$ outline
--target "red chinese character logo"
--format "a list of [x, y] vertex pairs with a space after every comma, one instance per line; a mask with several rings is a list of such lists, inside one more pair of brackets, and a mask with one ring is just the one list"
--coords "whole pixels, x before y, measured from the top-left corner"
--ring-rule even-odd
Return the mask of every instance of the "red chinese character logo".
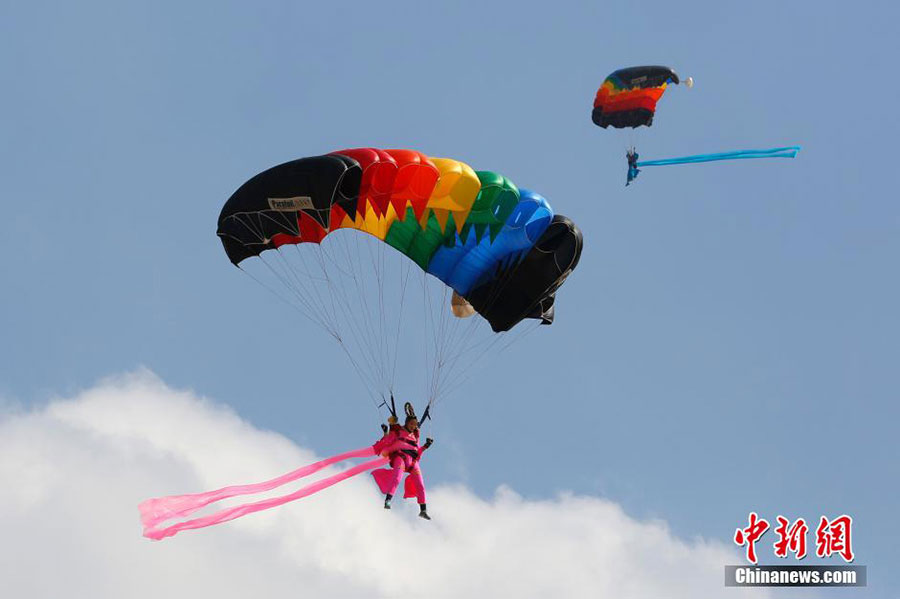
[[789, 551], [795, 554], [797, 560], [803, 559], [807, 554], [806, 536], [809, 529], [803, 518], [800, 518], [791, 525], [789, 520], [780, 515], [776, 517], [779, 524], [775, 531], [779, 538], [773, 545], [776, 557], [786, 558]]
[[846, 562], [852, 562], [854, 558], [851, 542], [852, 517], [846, 515], [842, 515], [830, 521], [823, 515], [816, 531], [816, 554], [820, 557], [828, 557], [835, 553], [839, 554]]
[[747, 545], [746, 558], [750, 563], [757, 563], [757, 559], [755, 549], [755, 542], [769, 529], [769, 523], [764, 519], [760, 519], [755, 512], [750, 512], [748, 520], [749, 526], [744, 529], [736, 529], [734, 541], [739, 546]]

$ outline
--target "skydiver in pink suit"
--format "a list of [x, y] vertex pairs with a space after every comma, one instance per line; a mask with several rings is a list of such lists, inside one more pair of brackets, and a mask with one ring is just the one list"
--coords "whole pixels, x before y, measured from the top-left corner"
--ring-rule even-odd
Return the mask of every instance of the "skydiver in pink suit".
[[407, 415], [403, 427], [398, 424], [396, 417], [392, 416], [388, 420], [390, 427], [382, 425], [384, 436], [372, 446], [375, 453], [388, 457], [391, 468], [373, 470], [372, 474], [381, 491], [385, 494], [384, 509], [391, 509], [391, 501], [404, 472], [408, 473], [404, 486], [404, 498], [416, 497], [420, 507], [419, 517], [427, 520], [431, 519], [427, 512], [425, 488], [419, 464], [423, 452], [432, 445], [433, 441], [429, 437], [421, 447], [418, 442], [420, 434], [418, 422], [411, 405], [407, 403], [406, 408]]

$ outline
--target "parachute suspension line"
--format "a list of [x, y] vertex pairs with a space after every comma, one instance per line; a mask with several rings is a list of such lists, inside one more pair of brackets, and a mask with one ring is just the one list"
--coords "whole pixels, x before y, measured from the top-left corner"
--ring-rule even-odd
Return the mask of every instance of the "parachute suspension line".
[[[320, 246], [322, 251], [317, 257], [320, 268], [327, 278], [329, 285], [329, 291], [336, 310], [339, 306], [342, 313], [351, 330], [359, 352], [370, 372], [370, 379], [367, 384], [377, 389], [383, 398], [384, 394], [379, 385], [379, 379], [376, 367], [377, 358], [373, 349], [368, 330], [364, 323], [359, 322], [357, 311], [352, 307], [344, 285], [340, 285], [329, 276], [325, 263], [327, 252], [324, 246]], [[351, 271], [348, 275], [354, 279], [355, 284], [361, 294], [361, 289], [355, 273]]]
[[[340, 337], [341, 332], [335, 313], [328, 311], [328, 306], [320, 294], [318, 285], [314, 283], [305, 283], [296, 272], [298, 267], [291, 266], [280, 249], [275, 252], [281, 260], [284, 272], [290, 274], [285, 274], [285, 283], [296, 289], [301, 290], [305, 293], [310, 305], [314, 306], [321, 315], [323, 322], [327, 325], [333, 336]], [[317, 281], [325, 282], [324, 278], [313, 277], [307, 272], [307, 276], [313, 281]], [[290, 283], [292, 279], [296, 283], [296, 287]], [[301, 260], [297, 264], [304, 264], [305, 261]]]
[[[386, 299], [387, 288], [386, 251], [382, 243], [374, 251], [370, 246], [364, 250], [358, 246], [366, 239], [360, 233], [354, 230], [355, 243], [348, 240], [339, 231], [322, 241], [322, 259], [319, 265], [330, 284], [329, 290], [335, 301], [334, 313], [343, 312], [355, 336], [356, 348], [366, 360], [362, 362], [368, 366], [371, 378], [382, 394], [393, 392], [397, 364], [399, 360], [399, 341], [402, 328], [402, 311], [411, 265], [399, 259], [403, 257], [398, 253], [398, 258], [401, 296], [398, 301], [401, 307], [397, 312], [396, 330], [389, 332], [389, 311]], [[342, 253], [346, 268], [337, 269], [344, 277], [337, 276], [325, 266], [325, 262], [338, 264]], [[359, 264], [366, 264], [353, 257], [360, 257], [367, 253], [372, 267], [370, 271]], [[357, 300], [350, 300], [351, 288], [357, 291]], [[352, 284], [343, 285], [340, 281], [352, 279]], [[346, 346], [349, 338], [341, 336]], [[367, 284], [371, 280], [377, 287]], [[350, 245], [356, 248], [355, 255]], [[378, 298], [371, 296], [378, 292]]]
[[448, 311], [446, 307], [448, 303], [448, 287], [444, 287], [441, 301], [437, 306], [440, 315], [438, 327], [434, 331], [436, 355], [432, 370], [432, 375], [431, 386], [429, 390], [429, 400], [435, 396], [437, 392], [437, 386], [444, 364], [447, 336], [446, 332]]
[[[426, 293], [425, 297], [426, 327], [430, 328], [431, 338], [426, 338], [426, 345], [430, 345], [433, 352], [430, 357], [430, 376], [426, 388], [426, 394], [428, 406], [439, 392], [439, 385], [449, 361], [448, 356], [449, 343], [451, 334], [464, 327], [461, 322], [456, 328], [451, 326], [453, 319], [451, 312], [447, 307], [449, 303], [450, 288], [442, 285], [441, 302], [432, 302], [427, 276], [423, 276]], [[438, 310], [435, 316], [434, 310]]]
[[450, 348], [449, 355], [454, 359], [458, 357], [463, 353], [468, 351], [469, 347], [472, 343], [472, 339], [475, 338], [473, 334], [479, 323], [478, 318], [470, 317], [467, 323], [457, 326], [451, 334]]
[[528, 323], [524, 323], [511, 333], [507, 332], [502, 335], [498, 335], [494, 341], [466, 370], [469, 374], [464, 377], [456, 386], [451, 388], [448, 392], [456, 389], [469, 380], [474, 373], [478, 371], [478, 365], [484, 366], [484, 359], [488, 352], [492, 350], [498, 343], [502, 343], [498, 349], [494, 352], [495, 357], [501, 355], [510, 347], [515, 344], [521, 343], [523, 339], [542, 326], [539, 320]]
[[[287, 297], [247, 270], [240, 269], [264, 288], [321, 328], [336, 340], [363, 384], [377, 413], [388, 406], [388, 397], [394, 394], [407, 292], [414, 264], [397, 251], [397, 289], [388, 288], [388, 255], [393, 249], [360, 247], [366, 240], [359, 231], [354, 231], [354, 242], [339, 231], [318, 243], [295, 244], [290, 261], [282, 248], [276, 250], [278, 258], [270, 259], [265, 255], [259, 255], [260, 261], [273, 277], [281, 281]], [[430, 417], [436, 404], [456, 391], [484, 366], [485, 358], [490, 353], [499, 354], [538, 326], [525, 327], [521, 325], [512, 333], [478, 335], [488, 324], [480, 318], [471, 318], [467, 324], [454, 317], [448, 306], [451, 288], [442, 284], [439, 293], [430, 287], [438, 282], [422, 270], [424, 366], [423, 379], [426, 404], [422, 413], [423, 423], [426, 414]], [[517, 269], [511, 260], [503, 269], [485, 303], [489, 310], [499, 297], [499, 291]], [[368, 254], [371, 270], [366, 265], [364, 254]], [[396, 323], [387, 319], [396, 314]], [[386, 298], [391, 291], [391, 304]]]
[[402, 259], [398, 252], [398, 279], [405, 266], [406, 268], [405, 276], [403, 274], [403, 281], [400, 287], [400, 300], [397, 318], [396, 332], [394, 346], [394, 353], [392, 369], [390, 393], [393, 395], [396, 372], [399, 353], [399, 345], [401, 326], [407, 286], [408, 286], [409, 276], [411, 269], [411, 265], [408, 261]]
[[[256, 257], [271, 271], [275, 278], [281, 280], [285, 285], [289, 291], [293, 292], [297, 300], [306, 307], [309, 313], [304, 313], [299, 307], [283, 297], [283, 296], [254, 276], [248, 271], [240, 267], [241, 271], [245, 273], [261, 285], [271, 291], [277, 296], [297, 310], [306, 317], [324, 328], [329, 332], [324, 322], [302, 295], [297, 292], [288, 282], [284, 275], [279, 274], [265, 259], [261, 253]], [[241, 224], [249, 231], [256, 236], [259, 242], [263, 244], [264, 238], [263, 233], [252, 226], [244, 219], [236, 218], [235, 221]]]
[[425, 270], [422, 270], [423, 309], [424, 311], [423, 342], [423, 348], [424, 364], [423, 373], [424, 377], [423, 382], [426, 391], [428, 387], [427, 376], [430, 369], [429, 350], [429, 327], [428, 320], [432, 316]]
[[[453, 356], [450, 354], [451, 344], [455, 331], [465, 326], [453, 326], [453, 321], [454, 317], [451, 310], [446, 307], [452, 302], [452, 291], [449, 287], [445, 287], [442, 304], [439, 308], [442, 314], [441, 353], [434, 395], [438, 395], [440, 388], [440, 381], [444, 371], [444, 367], [448, 365], [448, 361]], [[465, 323], [457, 323], [461, 325]]]
[[[435, 396], [440, 393], [442, 377], [452, 375], [452, 364], [458, 352], [464, 349], [458, 345], [459, 333], [466, 330], [473, 323], [458, 322], [452, 312], [448, 307], [451, 303], [453, 290], [446, 287], [441, 308], [442, 312], [442, 332], [441, 336], [442, 342], [441, 351], [440, 366], [435, 386]], [[462, 337], [462, 339], [470, 339], [470, 337]]]
[[516, 331], [497, 334], [472, 361], [466, 362], [466, 368], [460, 370], [465, 373], [461, 378], [449, 385], [445, 392], [441, 393], [438, 399], [442, 399], [450, 395], [471, 379], [472, 376], [479, 370], [478, 366], [484, 366], [484, 362], [483, 358], [499, 343], [501, 339], [507, 338], [506, 343], [502, 344], [495, 354], [498, 355], [514, 344], [519, 342], [525, 337], [542, 325], [536, 321], [524, 326], [520, 325]]
[[[368, 352], [367, 364], [371, 375], [370, 385], [378, 390], [382, 400], [378, 407], [386, 404], [386, 398], [384, 388], [380, 386], [377, 368], [379, 362], [371, 337], [371, 332], [364, 322], [360, 323], [356, 312], [353, 308], [344, 286], [333, 284], [330, 289], [338, 296], [338, 303], [341, 307], [346, 319], [355, 329], [355, 335], [361, 355], [365, 358]], [[358, 292], [362, 294], [362, 286], [352, 266], [355, 262], [350, 258], [346, 240], [344, 240], [343, 246], [347, 248], [348, 262], [351, 266], [351, 272], [341, 271], [346, 275], [353, 279]], [[336, 261], [328, 255], [327, 251], [323, 245], [323, 255], [331, 261]], [[324, 259], [321, 265], [324, 271]]]
[[[490, 351], [506, 333], [497, 333], [489, 336], [471, 345], [465, 353], [461, 353], [454, 357], [449, 364], [453, 372], [457, 372], [463, 373], [470, 372]], [[448, 395], [451, 391], [459, 387], [459, 384], [468, 379], [470, 375], [462, 375], [461, 379], [454, 383], [452, 388], [447, 389], [443, 389], [443, 385], [450, 381], [441, 381], [441, 388], [442, 390], [435, 399], [435, 403], [441, 397]], [[452, 371], [448, 367], [448, 373]]]
[[[360, 379], [367, 388], [367, 391], [377, 406], [376, 396], [371, 392], [372, 383], [376, 380], [370, 368], [368, 372], [361, 365], [345, 341], [345, 337], [341, 331], [337, 311], [337, 307], [334, 302], [335, 295], [332, 291], [329, 296], [331, 309], [330, 314], [328, 309], [329, 303], [322, 297], [317, 284], [310, 285], [317, 299], [312, 298], [312, 295], [296, 272], [303, 265], [305, 274], [312, 280], [326, 281], [331, 291], [335, 288], [323, 264], [320, 246], [306, 248], [312, 252], [322, 268], [324, 278], [313, 277], [305, 268], [306, 263], [298, 245], [294, 245], [298, 258], [298, 264], [296, 268], [291, 266], [279, 249], [278, 253], [284, 263], [285, 274], [280, 276], [271, 264], [265, 263], [270, 269], [295, 295], [316, 317], [321, 325], [339, 344], [350, 360]], [[296, 285], [292, 284], [292, 280], [296, 281]], [[309, 296], [304, 296], [303, 291]]]
[[386, 359], [381, 361], [388, 389], [392, 389], [394, 382], [388, 369], [392, 350], [390, 343], [388, 328], [387, 312], [385, 308], [385, 300], [384, 295], [387, 276], [385, 270], [385, 244], [381, 243], [377, 245], [377, 250], [379, 254], [379, 270], [378, 268], [380, 282], [379, 289], [379, 303], [381, 314], [381, 338], [385, 351]]
[[258, 256], [260, 260], [269, 270], [275, 278], [281, 281], [288, 291], [292, 293], [299, 305], [294, 303], [288, 302], [296, 309], [303, 311], [299, 306], [303, 306], [309, 313], [304, 313], [307, 317], [312, 319], [330, 335], [334, 337], [335, 333], [328, 325], [327, 319], [319, 311], [315, 305], [304, 296], [302, 292], [293, 286], [287, 276], [278, 272], [272, 264], [261, 254]]
[[[465, 335], [461, 335], [461, 331], [470, 332], [472, 328], [472, 324], [477, 320], [474, 318], [470, 318], [468, 323], [459, 322], [457, 326], [450, 326], [450, 331], [449, 338], [447, 342], [447, 351], [448, 355], [453, 356], [460, 348], [459, 346], [461, 341], [465, 341], [469, 337]], [[452, 312], [448, 310], [447, 313], [449, 314]]]
[[319, 322], [311, 317], [292, 302], [281, 294], [248, 271], [243, 268], [239, 265], [235, 265], [239, 270], [254, 281], [308, 320], [315, 325], [321, 327], [326, 333], [330, 334], [330, 332]]
[[[335, 304], [335, 296], [339, 300], [344, 296], [337, 293], [343, 291], [343, 287], [335, 285], [330, 276], [324, 262], [324, 254], [325, 250], [321, 244], [316, 244], [315, 247], [308, 248], [313, 255], [322, 272], [325, 281], [329, 292], [329, 296], [332, 313], [332, 321], [334, 329], [333, 335], [342, 349], [348, 357], [376, 407], [376, 413], [378, 410], [377, 397], [373, 392], [377, 379], [370, 363], [363, 361], [364, 369], [345, 341], [345, 337], [340, 331], [337, 310], [340, 303]], [[352, 312], [342, 307], [344, 315], [344, 320], [350, 323], [351, 333], [355, 322]], [[319, 291], [318, 286], [312, 285], [326, 315], [328, 305]], [[301, 265], [305, 263], [299, 250], [299, 246], [295, 245]], [[360, 352], [363, 358], [364, 353]]]
[[[329, 276], [326, 266], [326, 260], [334, 266], [337, 271], [346, 277], [356, 279], [356, 275], [352, 272], [348, 272], [339, 266], [338, 262], [330, 253], [329, 244], [319, 244], [321, 255], [316, 257], [320, 260], [319, 265], [329, 282], [329, 291], [331, 295], [333, 311], [340, 307], [342, 315], [349, 324], [359, 347], [360, 353], [365, 357], [365, 352], [368, 352], [367, 361], [370, 367], [375, 363], [375, 357], [368, 341], [367, 329], [358, 319], [357, 310], [352, 309], [351, 302], [347, 295], [345, 286], [337, 284], [341, 277], [334, 278]], [[327, 241], [337, 244], [338, 242], [329, 237]], [[377, 378], [373, 372], [372, 382], [377, 382]]]
[[[423, 330], [426, 358], [424, 373], [425, 395], [428, 402], [434, 396], [437, 374], [441, 366], [441, 336], [442, 329], [441, 325], [444, 307], [444, 302], [437, 304], [432, 301], [432, 294], [427, 273], [423, 271], [422, 275], [423, 295], [423, 305], [425, 325]], [[446, 299], [446, 287], [444, 287], [444, 299]], [[436, 309], [439, 315], [434, 314]]]
[[488, 345], [493, 339], [493, 335], [487, 337], [478, 341], [471, 341], [477, 338], [473, 333], [476, 327], [474, 321], [463, 327], [459, 327], [468, 331], [465, 336], [458, 341], [455, 348], [449, 355], [445, 363], [445, 369], [438, 381], [436, 386], [435, 401], [438, 396], [442, 395], [446, 385], [450, 382], [451, 376], [458, 372], [464, 372], [465, 368], [460, 368], [468, 362], [466, 358], [474, 355], [478, 347]]
[[632, 149], [635, 149], [640, 139], [638, 128], [630, 127], [622, 130], [623, 133], [620, 138], [624, 143], [624, 150], [626, 153]]
[[[365, 352], [369, 347], [362, 344], [367, 339], [359, 332], [366, 329], [359, 321], [357, 315], [357, 311], [351, 308], [343, 285], [332, 284], [329, 288], [329, 292], [335, 296], [337, 300], [337, 305], [341, 307], [342, 312], [350, 326], [359, 347], [359, 350], [363, 357], [366, 357]], [[323, 261], [319, 264], [321, 269], [325, 270], [324, 258], [327, 257], [331, 263], [336, 264], [338, 261], [331, 257], [327, 250], [323, 245], [322, 250]], [[355, 274], [339, 269], [344, 276], [355, 279]], [[367, 359], [367, 363], [371, 363], [371, 355]], [[329, 240], [333, 243], [338, 244], [337, 240]]]
[[[328, 302], [320, 292], [318, 286], [313, 285], [313, 288], [322, 306], [324, 312], [330, 316], [333, 327], [338, 334], [341, 340], [343, 340], [343, 336], [341, 332], [337, 311], [334, 299], [333, 284], [324, 265], [321, 244], [314, 247], [308, 248], [315, 258], [321, 269], [324, 281], [329, 291]], [[328, 310], [330, 304], [331, 311]]]
[[[432, 302], [430, 292], [427, 286], [427, 277], [423, 271], [423, 299], [426, 309], [425, 329], [431, 328], [431, 338], [426, 334], [426, 370], [432, 373], [427, 387], [428, 395], [427, 407], [432, 407], [442, 397], [448, 395], [450, 390], [446, 388], [455, 373], [469, 370], [473, 366], [482, 361], [486, 354], [498, 344], [505, 334], [492, 334], [482, 340], [473, 334], [479, 325], [485, 325], [478, 319], [472, 318], [468, 324], [459, 323], [455, 328], [450, 326], [454, 320], [446, 307], [449, 288], [444, 288], [444, 301], [438, 304]], [[485, 304], [492, 307], [498, 297], [502, 283], [496, 286]], [[515, 268], [509, 268], [501, 280], [508, 280], [512, 275]], [[436, 318], [432, 309], [438, 309], [440, 316]], [[467, 380], [468, 375], [459, 382]]]
[[[473, 334], [479, 324], [479, 319], [471, 318], [468, 323], [460, 322], [454, 323], [455, 319], [450, 310], [446, 309], [447, 299], [445, 293], [443, 316], [444, 333], [442, 333], [442, 345], [440, 361], [434, 388], [433, 398], [437, 398], [442, 392], [446, 383], [457, 371], [456, 367], [464, 356], [470, 353], [471, 349], [478, 345], [477, 336]], [[449, 329], [449, 333], [445, 332]]]
[[[378, 256], [383, 244], [379, 243], [377, 248], [373, 250], [372, 243], [365, 243], [372, 266], [372, 273], [377, 283], [375, 290], [377, 294], [377, 313], [373, 301], [373, 312], [378, 316], [373, 321], [372, 333], [376, 344], [374, 350], [378, 357], [377, 364], [383, 388], [388, 390], [391, 386], [391, 382], [387, 378], [388, 374], [386, 367], [389, 351], [387, 344], [388, 339], [385, 333], [385, 324], [386, 316], [384, 306], [384, 273], [383, 264]], [[360, 240], [360, 236], [355, 237], [358, 246]]]
[[[498, 355], [510, 346], [540, 326], [540, 323], [536, 322], [530, 325], [521, 325], [511, 334], [507, 332], [493, 335], [484, 340], [474, 344], [465, 351], [455, 356], [451, 362], [449, 371], [458, 371], [466, 374], [444, 391], [444, 382], [439, 383], [439, 387], [442, 391], [438, 393], [438, 399], [449, 395], [467, 381], [474, 372], [478, 370], [478, 366], [483, 364], [489, 352], [504, 338], [509, 338], [508, 342], [502, 345], [494, 355]], [[491, 298], [488, 303], [492, 305], [496, 298]], [[472, 338], [471, 333], [467, 337]]]
[[380, 408], [384, 401], [383, 395], [381, 404], [378, 403], [378, 397], [369, 384], [367, 384], [364, 374], [356, 360], [343, 342], [339, 340], [338, 342], [341, 347], [350, 360], [361, 381], [366, 389], [367, 393], [371, 399], [375, 408], [376, 413], [380, 414]]
[[[343, 268], [339, 262], [330, 252], [326, 251], [325, 246], [320, 243], [319, 245], [323, 248], [323, 256], [329, 260], [331, 267], [340, 272], [343, 276], [348, 277], [352, 277], [352, 274]], [[330, 238], [331, 244], [337, 244], [337, 242]], [[293, 247], [298, 248], [298, 246], [296, 245]], [[337, 238], [337, 235], [333, 236]]]
[[540, 321], [535, 321], [525, 325], [511, 335], [507, 336], [511, 338], [497, 350], [498, 355], [503, 352], [515, 343], [519, 343], [523, 339], [541, 326]]
[[457, 365], [462, 362], [462, 358], [481, 343], [487, 343], [491, 338], [484, 339], [480, 341], [473, 341], [477, 337], [471, 334], [478, 325], [478, 319], [470, 319], [468, 323], [458, 323], [451, 327], [455, 319], [451, 314], [450, 310], [446, 310], [446, 300], [450, 290], [445, 288], [444, 303], [436, 308], [441, 310], [441, 341], [435, 361], [431, 386], [426, 409], [432, 407], [441, 395], [447, 382], [457, 370]]
[[[372, 323], [374, 316], [369, 309], [369, 303], [365, 290], [365, 286], [360, 282], [364, 277], [361, 266], [357, 274], [357, 261], [353, 259], [349, 246], [349, 242], [345, 242], [344, 247], [347, 258], [347, 262], [350, 266], [354, 285], [356, 289], [357, 297], [362, 298], [360, 302], [364, 315], [360, 327], [363, 333], [362, 337], [366, 341], [369, 357], [374, 371], [378, 371], [382, 362], [376, 348], [379, 344], [372, 326], [365, 323]], [[354, 236], [356, 251], [356, 255], [361, 255], [359, 244], [359, 236]], [[377, 377], [381, 381], [378, 385], [384, 385], [383, 376]], [[351, 307], [348, 299], [348, 309], [354, 312]]]
[[[378, 294], [378, 318], [376, 322], [378, 329], [378, 335], [377, 335], [379, 355], [387, 357], [389, 353], [385, 331], [384, 287], [383, 256], [383, 244], [376, 244], [379, 246], [373, 251], [371, 243], [366, 243], [372, 263], [373, 272], [378, 283], [375, 289]], [[387, 380], [386, 363], [386, 359], [381, 359], [378, 363], [383, 383], [386, 389], [391, 387], [390, 381]]]
[[[287, 299], [280, 293], [247, 270], [237, 265], [240, 270], [262, 287], [277, 297], [306, 319], [322, 329], [336, 340], [348, 357], [357, 374], [366, 387], [369, 396], [378, 411], [377, 404], [377, 397], [371, 391], [366, 383], [366, 376], [355, 359], [341, 340], [340, 335], [335, 335], [319, 317], [311, 315], [316, 313], [311, 308], [303, 309], [298, 304]], [[263, 264], [278, 278], [284, 282], [286, 287], [296, 296], [299, 301], [304, 302], [302, 294], [279, 275], [275, 269], [259, 255]]]
[[430, 379], [426, 391], [426, 397], [430, 400], [434, 393], [434, 388], [436, 376], [440, 366], [440, 319], [443, 314], [443, 310], [441, 309], [442, 301], [437, 307], [438, 315], [434, 315], [434, 307], [429, 300], [429, 304], [431, 315], [431, 340], [433, 349], [433, 353], [430, 371]]
[[[281, 273], [275, 273], [275, 267], [266, 261], [266, 264], [275, 275], [280, 278], [285, 286], [294, 293], [295, 297], [315, 315], [323, 324], [332, 336], [339, 337], [339, 332], [333, 317], [327, 311], [327, 307], [320, 303], [317, 304], [312, 298], [305, 285], [300, 279], [293, 268], [287, 263], [283, 254], [277, 249], [275, 254], [281, 259]], [[312, 289], [316, 290], [314, 284]]]
[[393, 348], [395, 348], [391, 357], [391, 392], [393, 392], [399, 355], [401, 326], [403, 318], [404, 305], [410, 270], [398, 256], [397, 259], [397, 283], [400, 294], [397, 311], [397, 317], [395, 325]]
[[[350, 359], [359, 377], [365, 384], [366, 376], [355, 359], [344, 344], [334, 319], [329, 319], [323, 303], [321, 307], [312, 300], [311, 295], [296, 275], [295, 271], [287, 263], [280, 251], [278, 253], [284, 263], [283, 272], [279, 272], [262, 254], [257, 256], [276, 279], [280, 280], [285, 287], [294, 295], [297, 303], [291, 301], [248, 271], [238, 266], [241, 270], [257, 283], [290, 306], [304, 317], [323, 329], [327, 333], [336, 339]], [[244, 221], [239, 220], [262, 241], [262, 236]], [[370, 396], [373, 402], [377, 401], [375, 396], [369, 391]], [[296, 280], [299, 286], [292, 283], [292, 277]], [[318, 289], [313, 285], [314, 290]]]
[[[377, 342], [373, 334], [371, 324], [372, 320], [372, 316], [368, 310], [369, 302], [365, 292], [367, 288], [361, 281], [364, 275], [362, 267], [357, 274], [356, 265], [356, 261], [351, 258], [350, 253], [348, 248], [347, 254], [352, 276], [353, 282], [356, 289], [357, 297], [361, 298], [360, 305], [365, 311], [360, 328], [363, 334], [362, 338], [366, 343], [366, 347], [373, 372], [375, 375], [376, 385], [380, 377], [378, 377], [378, 355], [375, 347]], [[359, 240], [355, 238], [357, 255], [359, 255]], [[349, 303], [348, 308], [353, 309]]]
[[385, 327], [384, 340], [387, 351], [385, 366], [390, 393], [394, 392], [395, 388], [398, 358], [400, 349], [400, 332], [404, 314], [406, 283], [403, 279], [405, 261], [399, 252], [392, 253], [393, 248], [382, 248], [382, 259], [383, 273], [385, 288], [389, 285], [390, 268], [396, 269], [397, 275], [396, 287], [390, 282], [390, 288], [393, 292], [389, 301], [384, 301], [385, 311]]
[[[342, 332], [340, 328], [337, 312], [338, 305], [335, 303], [336, 287], [329, 276], [322, 257], [322, 249], [319, 245], [318, 247], [309, 249], [322, 271], [329, 293], [327, 303], [320, 292], [318, 286], [312, 286], [315, 292], [323, 311], [328, 315], [328, 306], [331, 305], [331, 320], [334, 331], [333, 336], [341, 345], [348, 354], [352, 354], [345, 341], [349, 341]], [[363, 383], [369, 385], [374, 381], [374, 373], [369, 372], [370, 381]], [[349, 320], [351, 327], [351, 333], [353, 321]]]

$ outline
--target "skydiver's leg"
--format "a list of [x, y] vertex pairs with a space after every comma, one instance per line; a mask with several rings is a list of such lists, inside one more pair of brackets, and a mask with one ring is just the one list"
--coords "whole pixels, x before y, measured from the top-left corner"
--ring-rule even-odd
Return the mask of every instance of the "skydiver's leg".
[[416, 490], [416, 497], [420, 507], [419, 517], [427, 520], [431, 520], [431, 518], [427, 512], [426, 497], [424, 482], [421, 471], [417, 465], [408, 473], [408, 478], [412, 480], [413, 485]]
[[392, 470], [389, 482], [389, 490], [385, 497], [384, 508], [386, 509], [390, 509], [390, 502], [398, 486], [405, 468], [405, 462], [401, 456], [395, 456], [391, 459], [390, 463]]
[[417, 500], [420, 505], [426, 503], [426, 496], [424, 482], [420, 468], [416, 466], [409, 472], [408, 477], [413, 480], [414, 487], [416, 490], [416, 496]]

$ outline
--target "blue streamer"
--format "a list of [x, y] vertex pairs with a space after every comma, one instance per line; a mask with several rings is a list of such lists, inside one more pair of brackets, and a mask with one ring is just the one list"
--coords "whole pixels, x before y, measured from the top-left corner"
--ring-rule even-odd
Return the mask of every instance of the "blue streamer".
[[694, 155], [676, 158], [654, 160], [637, 162], [636, 167], [658, 166], [695, 163], [728, 160], [764, 158], [794, 158], [800, 150], [801, 146], [790, 146], [763, 150], [742, 150], [719, 153]]

